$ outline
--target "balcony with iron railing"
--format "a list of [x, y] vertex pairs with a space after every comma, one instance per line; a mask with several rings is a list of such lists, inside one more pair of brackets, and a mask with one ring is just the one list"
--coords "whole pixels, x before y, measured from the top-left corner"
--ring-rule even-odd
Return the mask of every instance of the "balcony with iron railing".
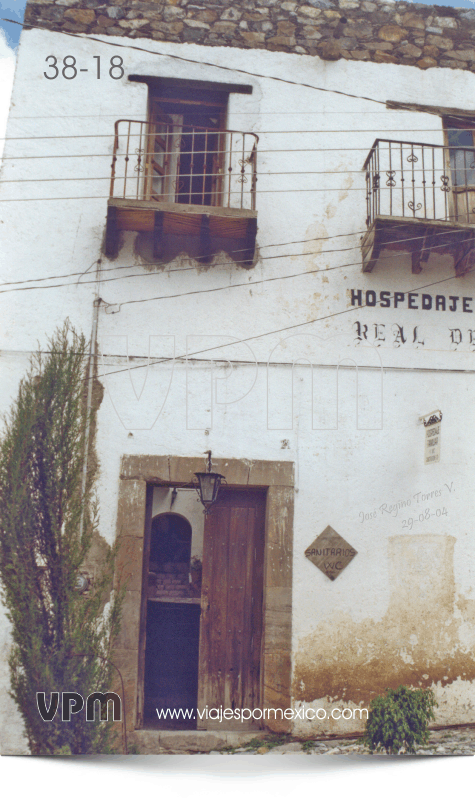
[[213, 129], [159, 122], [148, 122], [123, 119], [115, 123], [114, 140], [105, 250], [108, 256], [117, 256], [120, 231], [149, 232], [152, 236], [154, 258], [162, 258], [165, 237], [191, 238], [197, 245], [198, 258], [206, 262], [220, 248], [235, 251], [238, 255], [237, 260], [251, 265], [254, 256], [257, 225], [256, 196], [258, 135], [251, 133]]
[[431, 254], [448, 254], [453, 257], [455, 273], [458, 277], [472, 269], [475, 256], [475, 149], [422, 143], [376, 139], [364, 164], [366, 175], [367, 230], [362, 243], [364, 272], [371, 272], [378, 263], [383, 250], [411, 253], [412, 273], [420, 273], [428, 264]]

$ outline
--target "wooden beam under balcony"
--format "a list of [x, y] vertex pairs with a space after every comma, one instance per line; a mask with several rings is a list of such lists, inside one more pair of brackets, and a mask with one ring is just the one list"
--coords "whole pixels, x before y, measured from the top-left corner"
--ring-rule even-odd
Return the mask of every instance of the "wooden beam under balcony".
[[380, 255], [385, 251], [411, 253], [412, 271], [416, 275], [426, 268], [431, 254], [447, 254], [453, 256], [455, 276], [459, 277], [475, 269], [475, 225], [427, 219], [377, 215], [362, 240], [363, 272], [372, 272], [374, 268], [384, 269], [384, 256]]
[[254, 259], [257, 228], [257, 211], [248, 209], [237, 209], [224, 207], [137, 200], [110, 198], [108, 202], [108, 210], [105, 252], [110, 257], [116, 256], [118, 251], [118, 240], [120, 231], [150, 232], [154, 238], [154, 257], [160, 258], [164, 236], [169, 234], [176, 236], [196, 237], [200, 243], [200, 260], [207, 261], [211, 260], [214, 250], [219, 248], [218, 240], [235, 240], [236, 261], [251, 265]]

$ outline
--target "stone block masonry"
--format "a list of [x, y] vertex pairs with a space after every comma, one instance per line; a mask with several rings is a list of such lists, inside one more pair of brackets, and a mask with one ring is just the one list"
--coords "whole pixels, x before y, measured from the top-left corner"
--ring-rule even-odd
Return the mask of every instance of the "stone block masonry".
[[24, 22], [47, 29], [95, 35], [147, 39], [180, 43], [197, 43], [207, 46], [227, 46], [246, 49], [261, 49], [316, 56], [326, 60], [341, 59], [413, 65], [421, 69], [440, 67], [475, 71], [475, 9], [430, 6], [418, 3], [358, 0], [238, 0], [157, 0], [153, 2], [138, 0], [113, 0], [114, 5], [95, 0], [28, 0]]

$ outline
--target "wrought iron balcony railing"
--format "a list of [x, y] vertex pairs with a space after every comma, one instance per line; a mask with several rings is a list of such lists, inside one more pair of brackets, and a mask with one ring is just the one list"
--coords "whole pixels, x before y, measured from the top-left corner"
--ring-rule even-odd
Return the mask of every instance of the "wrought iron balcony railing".
[[256, 164], [258, 136], [254, 134], [229, 130], [218, 130], [159, 122], [148, 122], [124, 119], [116, 122], [111, 176], [110, 197], [114, 198], [219, 207], [233, 209], [255, 209], [257, 173]]
[[471, 225], [475, 223], [475, 148], [450, 147], [423, 143], [376, 139], [364, 165], [366, 173], [367, 226], [371, 226], [377, 216], [404, 217], [426, 220], [446, 221]]

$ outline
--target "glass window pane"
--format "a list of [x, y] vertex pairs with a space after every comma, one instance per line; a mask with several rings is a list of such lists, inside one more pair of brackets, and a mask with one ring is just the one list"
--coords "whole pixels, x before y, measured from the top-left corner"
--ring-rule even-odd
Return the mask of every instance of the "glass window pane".
[[[449, 146], [451, 147], [450, 154], [450, 162], [452, 173], [452, 182], [454, 186], [475, 186], [475, 151], [473, 148], [473, 136], [471, 130], [450, 128], [447, 131]], [[458, 151], [458, 147], [463, 148]]]

